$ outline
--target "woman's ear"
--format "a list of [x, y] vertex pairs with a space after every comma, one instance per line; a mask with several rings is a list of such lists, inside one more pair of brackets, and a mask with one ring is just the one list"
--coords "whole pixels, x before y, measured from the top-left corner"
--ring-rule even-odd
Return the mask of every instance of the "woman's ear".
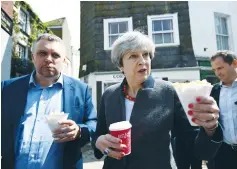
[[121, 67], [119, 68], [122, 73], [124, 74], [124, 69], [125, 68]]

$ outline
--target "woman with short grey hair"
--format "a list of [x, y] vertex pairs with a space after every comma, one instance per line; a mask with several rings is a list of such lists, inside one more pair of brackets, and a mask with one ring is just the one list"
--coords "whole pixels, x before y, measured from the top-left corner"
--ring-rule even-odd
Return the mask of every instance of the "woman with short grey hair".
[[[94, 153], [96, 158], [100, 159], [104, 155], [106, 155], [104, 163], [103, 169], [167, 169], [176, 168], [174, 161], [170, 144], [170, 132], [172, 128], [184, 134], [192, 129], [182, 108], [175, 90], [170, 83], [163, 80], [155, 81], [151, 75], [151, 61], [154, 57], [155, 47], [154, 43], [145, 35], [139, 32], [128, 32], [117, 39], [112, 46], [111, 58], [113, 63], [118, 67], [125, 77], [122, 83], [113, 85], [106, 89], [102, 96], [95, 135], [93, 138]], [[195, 122], [202, 127], [196, 140], [197, 154], [204, 158], [212, 158], [220, 145], [217, 141], [221, 135], [221, 131], [217, 124], [219, 110], [213, 98], [205, 97], [200, 97], [197, 102], [191, 103], [190, 109], [195, 111], [192, 116]], [[121, 121], [128, 121], [132, 124], [131, 133], [131, 153], [125, 155], [123, 150], [127, 148], [121, 139], [114, 137], [108, 133], [110, 124]], [[217, 118], [212, 119], [214, 112]], [[213, 113], [208, 112], [211, 110]]]
[[127, 52], [134, 50], [146, 50], [149, 54], [150, 58], [152, 59], [154, 58], [155, 46], [154, 44], [149, 37], [139, 32], [133, 31], [135, 32], [130, 32], [125, 34], [115, 41], [112, 46], [111, 56], [111, 60], [113, 64], [115, 64], [119, 69], [122, 65], [123, 67], [122, 63], [123, 55]]

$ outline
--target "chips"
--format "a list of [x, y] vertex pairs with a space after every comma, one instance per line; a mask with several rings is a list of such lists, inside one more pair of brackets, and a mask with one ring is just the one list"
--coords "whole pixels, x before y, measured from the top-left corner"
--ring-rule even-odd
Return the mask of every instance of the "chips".
[[209, 96], [213, 86], [208, 82], [205, 80], [199, 81], [201, 80], [198, 80], [194, 81], [186, 83], [173, 83], [173, 85], [175, 89], [181, 103], [189, 121], [192, 126], [197, 126], [197, 124], [193, 122], [192, 121], [192, 117], [188, 115], [188, 111], [189, 111], [188, 105], [191, 103], [195, 103], [196, 102], [196, 98], [202, 96], [206, 97]]

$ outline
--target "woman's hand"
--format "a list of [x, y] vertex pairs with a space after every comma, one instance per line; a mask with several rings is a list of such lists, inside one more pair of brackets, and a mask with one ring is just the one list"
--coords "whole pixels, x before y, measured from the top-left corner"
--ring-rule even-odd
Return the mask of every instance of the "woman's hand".
[[99, 137], [98, 138], [95, 145], [96, 145], [97, 148], [105, 155], [115, 158], [119, 160], [125, 155], [123, 152], [123, 148], [126, 148], [126, 145], [120, 143], [122, 142], [121, 139], [114, 137], [109, 134], [105, 134], [107, 135], [102, 135]]
[[190, 111], [187, 113], [192, 116], [192, 121], [200, 126], [202, 126], [205, 130], [207, 134], [207, 135], [212, 136], [214, 133], [215, 129], [218, 125], [219, 113], [219, 109], [217, 105], [215, 100], [211, 97], [207, 96], [209, 97], [200, 97], [196, 98], [197, 103], [192, 103], [188, 105]]

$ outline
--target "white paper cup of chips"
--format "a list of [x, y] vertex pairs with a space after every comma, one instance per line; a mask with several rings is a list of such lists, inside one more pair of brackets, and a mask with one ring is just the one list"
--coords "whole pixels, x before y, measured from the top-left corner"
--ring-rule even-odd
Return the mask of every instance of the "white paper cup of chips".
[[51, 114], [45, 116], [46, 118], [47, 123], [52, 133], [57, 129], [61, 127], [62, 127], [59, 123], [59, 121], [65, 120], [67, 119], [69, 114], [68, 113], [60, 112], [54, 112], [50, 113]]
[[208, 82], [205, 80], [201, 80], [203, 81], [196, 80], [198, 81], [194, 81], [187, 83], [173, 83], [173, 85], [177, 93], [181, 103], [189, 121], [192, 126], [197, 126], [197, 124], [193, 122], [192, 121], [192, 117], [189, 115], [188, 114], [189, 109], [188, 106], [190, 103], [195, 103], [198, 96], [201, 96], [208, 97], [210, 94], [213, 86]]

